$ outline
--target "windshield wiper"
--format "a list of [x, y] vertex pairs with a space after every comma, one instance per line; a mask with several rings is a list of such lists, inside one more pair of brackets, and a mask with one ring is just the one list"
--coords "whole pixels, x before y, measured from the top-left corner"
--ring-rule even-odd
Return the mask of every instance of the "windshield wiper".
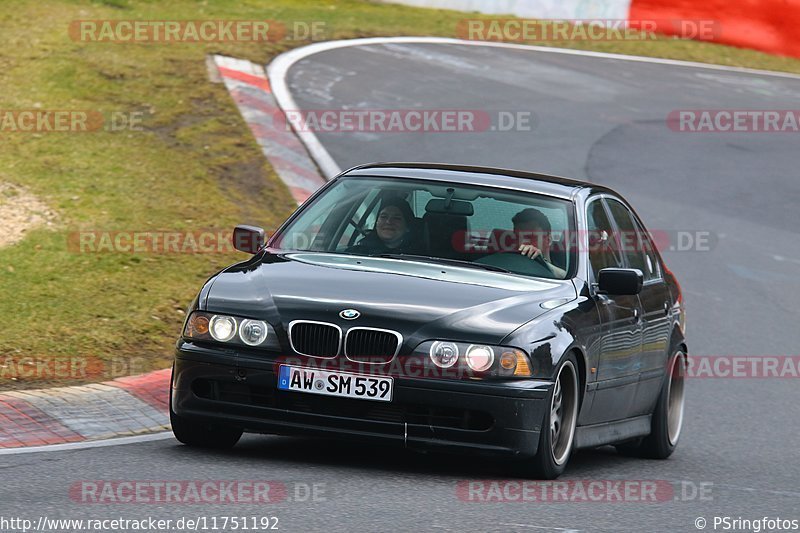
[[399, 253], [385, 253], [374, 256], [375, 257], [404, 260], [416, 260], [425, 261], [443, 264], [449, 264], [455, 266], [460, 266], [485, 270], [489, 271], [513, 274], [513, 272], [497, 266], [479, 263], [463, 260], [444, 258], [422, 255]]

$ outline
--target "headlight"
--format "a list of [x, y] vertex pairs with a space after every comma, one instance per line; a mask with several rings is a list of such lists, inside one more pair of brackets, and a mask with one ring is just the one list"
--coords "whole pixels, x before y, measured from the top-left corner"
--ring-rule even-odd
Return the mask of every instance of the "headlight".
[[488, 346], [471, 345], [466, 352], [466, 360], [469, 367], [473, 370], [482, 372], [489, 369], [494, 362], [494, 352], [492, 348]]
[[443, 341], [436, 341], [431, 346], [429, 353], [431, 359], [439, 368], [448, 368], [453, 366], [457, 362], [459, 355], [459, 348], [455, 343]]
[[199, 311], [193, 311], [186, 322], [183, 335], [187, 339], [206, 341], [215, 341], [227, 344], [242, 345], [277, 351], [281, 348], [274, 330], [270, 324], [262, 320], [236, 317]]
[[267, 325], [264, 321], [256, 320], [246, 319], [241, 322], [239, 329], [239, 338], [246, 344], [250, 346], [255, 346], [263, 343], [267, 336]]
[[451, 379], [523, 378], [534, 376], [529, 354], [522, 349], [511, 347], [464, 343], [444, 340], [429, 340], [418, 345], [410, 356], [410, 361], [419, 361], [433, 371], [423, 375]]
[[211, 319], [209, 325], [209, 330], [212, 337], [216, 340], [222, 342], [226, 342], [232, 339], [236, 333], [237, 325], [234, 318], [220, 315], [214, 315]]

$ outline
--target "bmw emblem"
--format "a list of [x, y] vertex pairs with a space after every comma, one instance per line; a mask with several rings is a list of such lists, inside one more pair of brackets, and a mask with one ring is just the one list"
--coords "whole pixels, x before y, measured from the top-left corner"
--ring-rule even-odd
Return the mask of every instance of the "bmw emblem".
[[339, 314], [340, 317], [346, 320], [353, 320], [358, 318], [361, 314], [360, 312], [354, 309], [343, 309]]

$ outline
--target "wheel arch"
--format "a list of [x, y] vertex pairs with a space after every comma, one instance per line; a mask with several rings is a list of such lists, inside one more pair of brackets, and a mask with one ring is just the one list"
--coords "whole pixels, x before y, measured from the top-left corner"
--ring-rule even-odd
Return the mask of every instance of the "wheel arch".
[[583, 406], [583, 402], [586, 394], [587, 374], [587, 361], [585, 353], [578, 345], [572, 345], [563, 354], [562, 361], [571, 354], [575, 356], [577, 367], [579, 384], [579, 411]]

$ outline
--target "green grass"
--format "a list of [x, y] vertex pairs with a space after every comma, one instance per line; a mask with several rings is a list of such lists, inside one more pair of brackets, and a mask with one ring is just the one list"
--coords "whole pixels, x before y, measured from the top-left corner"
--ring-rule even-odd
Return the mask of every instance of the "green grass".
[[[75, 253], [66, 247], [68, 232], [91, 230], [187, 230], [203, 228], [227, 228], [244, 221], [272, 229], [294, 209], [292, 199], [263, 156], [223, 86], [207, 81], [204, 59], [208, 53], [220, 53], [266, 63], [275, 55], [305, 42], [176, 44], [163, 45], [74, 42], [68, 35], [69, 22], [78, 19], [232, 19], [324, 22], [328, 39], [396, 35], [430, 35], [455, 36], [458, 20], [477, 15], [352, 0], [325, 1], [257, 0], [183, 1], [107, 0], [87, 3], [75, 0], [3, 1], [0, 7], [0, 109], [84, 109], [143, 113], [143, 131], [76, 133], [0, 133], [0, 180], [25, 187], [58, 212], [56, 227], [31, 231], [20, 243], [0, 250], [0, 364], [7, 357], [58, 357], [139, 358], [141, 370], [167, 367], [185, 308], [208, 274], [243, 257], [239, 254], [175, 254]], [[572, 47], [795, 72], [800, 72], [800, 61], [706, 43], [661, 39], [644, 42], [571, 43]], [[41, 385], [48, 381], [0, 380], [0, 388]]]

